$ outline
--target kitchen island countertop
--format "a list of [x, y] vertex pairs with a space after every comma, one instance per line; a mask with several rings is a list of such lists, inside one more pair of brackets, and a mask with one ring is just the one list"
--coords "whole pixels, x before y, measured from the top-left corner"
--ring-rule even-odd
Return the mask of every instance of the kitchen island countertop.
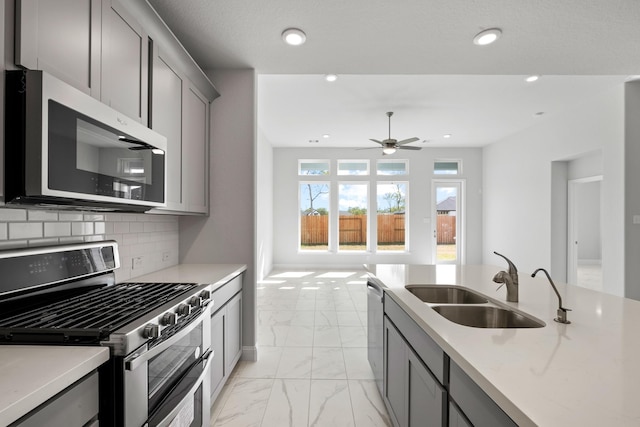
[[5, 426], [17, 420], [65, 389], [97, 368], [109, 359], [109, 349], [105, 347], [47, 346], [41, 346], [1, 345], [0, 350], [0, 415], [0, 425]]
[[[578, 425], [583, 426], [640, 426], [640, 331], [640, 302], [561, 283], [555, 282], [563, 299], [563, 306], [572, 310], [567, 315], [572, 324], [562, 324], [555, 322], [558, 299], [544, 274], [532, 279], [529, 272], [519, 272], [519, 303], [506, 303], [506, 289], [496, 290], [497, 284], [492, 281], [494, 274], [506, 268], [493, 266], [415, 265], [367, 265], [367, 269], [387, 288], [385, 292], [398, 303], [417, 324], [520, 426]], [[445, 319], [404, 288], [409, 284], [455, 284], [472, 288], [501, 303], [525, 312], [545, 322], [545, 327], [521, 329], [486, 329], [462, 326]]]

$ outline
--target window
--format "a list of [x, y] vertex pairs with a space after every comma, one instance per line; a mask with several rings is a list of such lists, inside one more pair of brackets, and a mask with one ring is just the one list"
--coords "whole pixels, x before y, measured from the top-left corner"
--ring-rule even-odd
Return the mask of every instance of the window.
[[298, 171], [298, 175], [328, 175], [330, 172], [330, 166], [329, 160], [299, 160]]
[[338, 160], [338, 169], [337, 175], [369, 175], [369, 160]]
[[434, 175], [456, 175], [461, 174], [461, 161], [457, 160], [449, 160], [447, 161], [435, 161], [434, 166]]
[[406, 229], [405, 225], [406, 221], [407, 193], [408, 182], [377, 182], [377, 251], [406, 251]]
[[300, 227], [300, 250], [328, 250], [329, 238], [329, 218], [330, 182], [301, 182], [299, 187]]
[[338, 187], [339, 209], [338, 233], [339, 237], [339, 251], [363, 251], [367, 250], [368, 221], [367, 213], [368, 199], [368, 183], [339, 183]]
[[377, 160], [377, 175], [406, 175], [408, 172], [408, 160]]

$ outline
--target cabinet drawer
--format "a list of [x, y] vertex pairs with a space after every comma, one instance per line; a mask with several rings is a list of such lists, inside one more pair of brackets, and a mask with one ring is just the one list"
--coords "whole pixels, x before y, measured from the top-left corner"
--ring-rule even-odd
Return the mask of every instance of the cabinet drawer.
[[416, 324], [396, 302], [387, 294], [384, 299], [384, 309], [385, 313], [392, 321], [408, 343], [411, 343], [412, 348], [431, 371], [441, 384], [446, 384], [445, 378], [446, 366], [446, 359], [442, 350], [434, 340]]
[[463, 372], [461, 368], [452, 361], [450, 364], [450, 383], [449, 390], [451, 398], [474, 426], [479, 427], [485, 426], [490, 427], [506, 426], [511, 427], [516, 427], [517, 425], [467, 374]]
[[240, 274], [225, 284], [214, 291], [212, 295], [213, 303], [213, 307], [212, 311], [215, 312], [222, 307], [237, 293], [242, 290], [242, 280], [243, 274]]

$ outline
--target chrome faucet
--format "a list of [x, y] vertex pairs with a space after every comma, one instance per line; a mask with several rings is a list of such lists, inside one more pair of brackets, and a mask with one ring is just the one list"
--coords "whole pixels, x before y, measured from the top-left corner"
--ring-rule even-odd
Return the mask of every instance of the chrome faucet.
[[534, 278], [539, 271], [543, 271], [547, 277], [551, 285], [559, 300], [559, 307], [557, 311], [558, 318], [552, 319], [557, 322], [566, 324], [570, 324], [571, 322], [567, 320], [567, 312], [572, 310], [567, 308], [562, 307], [562, 299], [554, 283], [549, 274], [546, 270], [542, 268], [538, 268], [538, 269], [534, 271], [530, 276]]
[[498, 272], [493, 278], [493, 281], [501, 284], [498, 288], [498, 290], [501, 286], [506, 284], [507, 291], [507, 295], [506, 300], [509, 302], [518, 302], [518, 274], [517, 269], [513, 263], [505, 256], [494, 251], [494, 255], [495, 254], [503, 258], [507, 261], [509, 267], [508, 272], [502, 271]]

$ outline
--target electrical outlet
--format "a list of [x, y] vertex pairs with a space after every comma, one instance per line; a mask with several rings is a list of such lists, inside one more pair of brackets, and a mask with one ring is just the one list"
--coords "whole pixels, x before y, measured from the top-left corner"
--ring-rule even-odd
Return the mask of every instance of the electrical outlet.
[[132, 270], [138, 269], [142, 268], [143, 261], [143, 257], [139, 256], [141, 257], [133, 257], [132, 260]]
[[165, 262], [169, 260], [170, 256], [170, 252], [168, 251], [162, 253], [162, 261]]

